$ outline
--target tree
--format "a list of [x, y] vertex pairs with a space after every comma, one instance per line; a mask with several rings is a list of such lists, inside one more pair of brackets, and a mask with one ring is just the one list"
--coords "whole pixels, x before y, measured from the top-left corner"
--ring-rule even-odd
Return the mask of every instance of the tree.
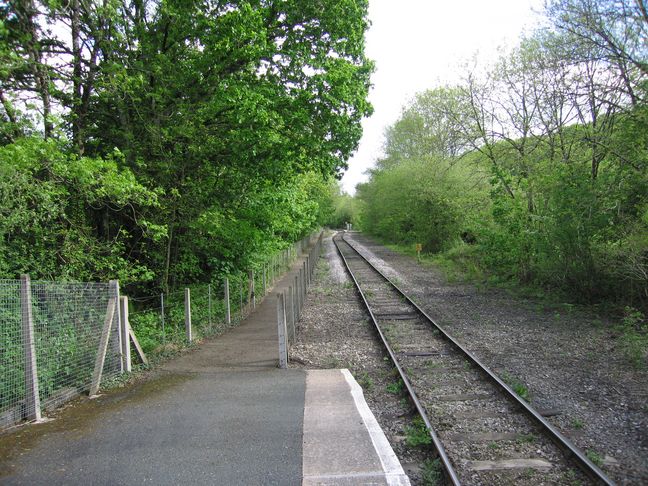
[[[364, 33], [368, 25], [366, 0], [302, 2], [291, 0], [239, 0], [226, 3], [214, 0], [102, 0], [98, 2], [32, 0], [1, 5], [0, 56], [5, 63], [0, 71], [1, 139], [8, 147], [30, 133], [57, 139], [57, 151], [76, 160], [112, 160], [121, 169], [133, 174], [137, 183], [160, 198], [155, 206], [140, 205], [135, 212], [109, 202], [81, 209], [87, 229], [98, 242], [107, 244], [123, 233], [121, 258], [156, 270], [156, 284], [167, 289], [175, 281], [205, 280], [218, 273], [253, 261], [256, 255], [306, 234], [317, 223], [319, 203], [324, 208], [323, 187], [346, 166], [346, 160], [356, 147], [361, 134], [360, 120], [372, 111], [367, 99], [372, 63], [364, 56]], [[42, 116], [35, 116], [34, 95]], [[117, 149], [119, 157], [110, 159]]]
[[459, 155], [467, 149], [468, 144], [463, 127], [467, 122], [464, 117], [466, 112], [465, 107], [461, 106], [460, 89], [456, 87], [442, 87], [423, 92], [416, 95], [412, 103], [407, 106], [396, 123], [386, 129], [384, 150], [386, 157], [378, 162], [380, 167], [387, 167], [404, 160], [428, 156], [435, 157], [454, 157]]
[[550, 0], [547, 6], [547, 12], [555, 27], [566, 34], [565, 39], [567, 44], [571, 46], [574, 54], [579, 55], [579, 60], [604, 60], [614, 66], [623, 82], [624, 91], [635, 106], [642, 97], [642, 93], [637, 91], [637, 87], [648, 74], [648, 45], [645, 41], [648, 37], [648, 9], [645, 0]]

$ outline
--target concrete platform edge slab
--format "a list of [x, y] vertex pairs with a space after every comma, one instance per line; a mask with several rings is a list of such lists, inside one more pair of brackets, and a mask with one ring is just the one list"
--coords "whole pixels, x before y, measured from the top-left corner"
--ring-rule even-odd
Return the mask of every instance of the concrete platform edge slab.
[[365, 401], [362, 389], [349, 371], [345, 370], [307, 370], [305, 394], [302, 481], [302, 486], [344, 484], [381, 484], [397, 486], [409, 486], [410, 482], [385, 435]]

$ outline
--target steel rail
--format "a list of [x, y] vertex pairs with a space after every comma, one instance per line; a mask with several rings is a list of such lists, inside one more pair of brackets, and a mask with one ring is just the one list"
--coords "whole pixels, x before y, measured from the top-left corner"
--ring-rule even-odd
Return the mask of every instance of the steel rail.
[[[424, 408], [420, 402], [406, 374], [400, 365], [392, 349], [383, 333], [373, 312], [354, 274], [350, 268], [346, 258], [339, 247], [334, 236], [333, 241], [339, 254], [361, 297], [374, 325], [393, 364], [397, 370], [418, 413], [421, 417], [429, 433], [438, 456], [443, 465], [447, 479], [455, 486], [461, 486], [460, 481], [440, 440], [433, 428]], [[347, 241], [342, 237], [343, 241], [354, 251], [359, 254]]]
[[[512, 399], [546, 431], [550, 439], [569, 457], [573, 458], [585, 474], [599, 483], [609, 486], [614, 486], [614, 482], [580, 450], [528, 403], [520, 397], [504, 382], [475, 356], [456, 340], [447, 332], [400, 288], [378, 269], [361, 253], [350, 243], [346, 239], [343, 233], [341, 239], [378, 274], [390, 285], [430, 323], [439, 331], [441, 335], [488, 376], [490, 380], [503, 390], [508, 397]], [[374, 320], [374, 324], [378, 327], [367, 302], [363, 294], [363, 299]], [[354, 276], [353, 281], [359, 286]], [[351, 272], [347, 264], [347, 269]]]

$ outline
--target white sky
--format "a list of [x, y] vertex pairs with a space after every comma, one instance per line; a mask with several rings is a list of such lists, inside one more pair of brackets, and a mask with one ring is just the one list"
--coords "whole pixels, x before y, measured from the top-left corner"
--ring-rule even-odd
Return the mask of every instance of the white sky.
[[529, 30], [536, 21], [544, 0], [398, 0], [369, 0], [369, 17], [372, 24], [366, 35], [366, 54], [377, 64], [372, 79], [373, 88], [369, 97], [374, 107], [374, 114], [363, 122], [364, 133], [358, 150], [349, 162], [349, 167], [342, 180], [343, 189], [353, 195], [356, 184], [367, 179], [364, 173], [382, 153], [383, 135], [385, 128], [397, 120], [404, 105], [418, 92], [441, 85], [460, 81], [461, 64], [478, 52], [479, 64], [496, 59], [498, 46], [515, 43], [524, 29]]

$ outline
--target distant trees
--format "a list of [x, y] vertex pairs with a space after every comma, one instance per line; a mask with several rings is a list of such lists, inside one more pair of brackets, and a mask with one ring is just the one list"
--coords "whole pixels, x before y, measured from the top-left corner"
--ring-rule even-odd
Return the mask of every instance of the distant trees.
[[[9, 156], [27, 143], [33, 148], [51, 138], [57, 142], [31, 153], [32, 177], [39, 181], [61, 182], [52, 171], [51, 158], [65, 158], [88, 168], [89, 174], [113, 168], [134, 182], [121, 190], [147, 189], [147, 200], [116, 201], [106, 188], [106, 196], [86, 205], [82, 196], [75, 201], [90, 243], [115, 249], [126, 267], [150, 269], [158, 286], [203, 279], [247, 264], [257, 255], [304, 234], [317, 223], [319, 209], [310, 196], [322, 191], [344, 167], [361, 134], [360, 120], [372, 110], [366, 99], [372, 65], [364, 56], [367, 3], [363, 0], [308, 2], [263, 0], [232, 1], [118, 0], [53, 2], [34, 0], [7, 2], [0, 7], [0, 140], [4, 165], [15, 166]], [[53, 275], [68, 264], [51, 244], [42, 249]], [[20, 267], [7, 262], [4, 276], [27, 270], [39, 276], [39, 267], [27, 256]], [[6, 229], [0, 237], [11, 248], [14, 230]], [[114, 253], [94, 253], [99, 258], [115, 263]], [[75, 200], [76, 185], [70, 180], [70, 197]], [[91, 266], [84, 269], [84, 275], [92, 274]]]
[[[462, 85], [438, 89], [419, 95], [387, 133], [385, 155], [369, 182], [358, 189], [366, 207], [362, 220], [369, 231], [397, 242], [422, 242], [429, 251], [445, 250], [460, 260], [466, 254], [483, 269], [503, 277], [561, 289], [587, 301], [609, 298], [638, 305], [648, 305], [648, 109], [646, 105], [648, 86], [645, 2], [623, 1], [558, 0], [549, 3], [547, 12], [554, 26], [524, 40], [486, 72], [468, 72]], [[387, 191], [397, 191], [404, 201], [399, 209]], [[474, 245], [468, 245], [459, 238], [463, 234], [474, 235]], [[456, 150], [438, 150], [446, 145], [449, 132]], [[428, 200], [423, 206], [408, 199], [413, 193], [418, 201]], [[425, 120], [441, 120], [440, 129]], [[428, 203], [432, 192], [438, 204]]]

